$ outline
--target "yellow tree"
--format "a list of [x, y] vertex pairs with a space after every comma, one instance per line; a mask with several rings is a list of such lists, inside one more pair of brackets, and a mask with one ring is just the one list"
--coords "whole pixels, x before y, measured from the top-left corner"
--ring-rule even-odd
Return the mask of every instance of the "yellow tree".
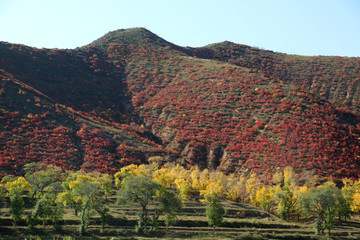
[[270, 212], [276, 199], [276, 193], [280, 190], [280, 186], [279, 185], [273, 186], [266, 186], [262, 185], [256, 192], [256, 199], [257, 205], [258, 205], [264, 210], [268, 212]]
[[338, 212], [339, 216], [339, 220], [341, 220], [341, 216], [344, 216], [345, 221], [347, 221], [347, 218], [350, 217], [351, 211], [354, 211], [352, 210], [352, 206], [353, 198], [355, 193], [356, 183], [354, 186], [354, 181], [350, 179], [346, 178], [345, 178], [341, 181], [343, 182], [343, 186], [341, 189], [342, 198], [340, 199], [339, 204], [339, 208]]
[[246, 191], [246, 179], [242, 176], [236, 176], [233, 174], [231, 174], [227, 176], [227, 181], [223, 183], [224, 187], [224, 196], [228, 199], [232, 201], [238, 201], [243, 200], [244, 194]]
[[270, 212], [270, 208], [271, 204], [272, 196], [271, 192], [267, 186], [262, 186], [257, 190], [255, 196], [257, 206], [258, 205], [264, 210]]
[[192, 184], [190, 176], [190, 172], [178, 164], [171, 168], [170, 174], [175, 178], [174, 182], [184, 203], [186, 201], [194, 195], [194, 191], [192, 187]]
[[216, 195], [220, 197], [224, 197], [226, 196], [225, 192], [227, 187], [228, 177], [224, 174], [221, 172], [216, 171], [212, 171], [207, 175], [209, 175], [203, 183], [203, 190], [200, 191], [200, 195]]
[[30, 191], [32, 188], [31, 184], [23, 177], [18, 177], [18, 178], [5, 184], [5, 187], [9, 193], [9, 195], [16, 194], [21, 194], [26, 191]]
[[286, 166], [288, 167], [285, 167], [283, 171], [284, 181], [284, 185], [293, 186], [295, 185], [296, 181], [296, 176], [294, 171], [292, 167], [290, 166]]
[[283, 182], [279, 184], [281, 184], [281, 190], [277, 192], [278, 210], [279, 215], [284, 219], [286, 220], [290, 219], [291, 214], [293, 214], [296, 210], [296, 203], [295, 192], [298, 187], [296, 183], [296, 176], [294, 171], [292, 167], [289, 166], [284, 168], [283, 173]]
[[222, 196], [223, 194], [223, 186], [221, 182], [217, 180], [213, 181], [210, 181], [206, 188], [206, 189], [200, 191], [200, 195], [205, 196], [212, 196], [210, 195]]
[[360, 179], [359, 179], [351, 185], [352, 191], [351, 189], [352, 194], [351, 209], [353, 212], [358, 213], [360, 212]]
[[260, 186], [259, 187], [259, 182], [258, 178], [256, 174], [251, 174], [249, 178], [247, 179], [246, 184], [246, 190], [249, 195], [249, 198], [252, 205], [257, 206], [258, 206], [256, 199], [256, 193], [258, 190]]
[[199, 193], [205, 189], [206, 189], [206, 185], [207, 183], [202, 182], [200, 178], [201, 178], [202, 172], [199, 168], [198, 166], [195, 166], [191, 168], [189, 172], [190, 179], [191, 185], [192, 183], [192, 187], [194, 191], [194, 192]]
[[354, 194], [352, 200], [351, 206], [351, 210], [356, 213], [360, 212], [360, 192], [358, 192]]
[[164, 187], [165, 187], [169, 188], [173, 186], [175, 182], [175, 176], [172, 174], [170, 169], [166, 167], [164, 167], [157, 170], [153, 173], [153, 180], [159, 183]]
[[31, 184], [23, 177], [18, 177], [18, 178], [12, 181], [10, 181], [5, 184], [5, 188], [7, 189], [9, 198], [10, 200], [10, 215], [13, 220], [13, 223], [15, 227], [17, 223], [21, 218], [24, 212], [25, 206], [24, 201], [22, 197], [23, 192], [32, 190], [31, 189]]
[[126, 166], [120, 169], [120, 171], [115, 173], [114, 175], [115, 181], [115, 186], [119, 188], [121, 187], [121, 184], [122, 180], [128, 176], [133, 175], [131, 176], [136, 176], [136, 171], [138, 167], [137, 165], [133, 164]]
[[154, 162], [149, 163], [151, 164], [142, 164], [138, 166], [138, 168], [133, 171], [135, 176], [144, 176], [150, 178], [152, 178], [155, 171], [158, 170], [159, 167], [157, 163], [157, 162], [152, 161]]

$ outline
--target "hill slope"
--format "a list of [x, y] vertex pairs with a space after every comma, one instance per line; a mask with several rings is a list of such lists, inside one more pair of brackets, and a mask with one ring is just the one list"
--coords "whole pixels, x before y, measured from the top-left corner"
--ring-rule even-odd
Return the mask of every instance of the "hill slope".
[[262, 71], [266, 75], [281, 81], [288, 82], [296, 85], [307, 91], [315, 94], [326, 100], [331, 101], [340, 106], [345, 107], [359, 114], [360, 110], [360, 58], [336, 57], [326, 57], [322, 56], [314, 57], [281, 54], [241, 45], [228, 42], [213, 44], [206, 47], [206, 55], [202, 54], [204, 50], [193, 53], [201, 57], [209, 57], [233, 64]]
[[[178, 160], [190, 165], [197, 164], [203, 167], [217, 168], [226, 172], [256, 171], [270, 174], [275, 168], [291, 165], [298, 171], [311, 172], [325, 176], [360, 176], [360, 130], [358, 82], [359, 58], [312, 57], [290, 56], [226, 42], [199, 48], [183, 48], [168, 42], [145, 29], [137, 28], [111, 32], [89, 45], [73, 50], [35, 49], [24, 46], [2, 43], [0, 47], [0, 65], [2, 80], [1, 108], [6, 117], [1, 120], [3, 138], [0, 144], [0, 156], [3, 166], [13, 165], [12, 170], [19, 168], [11, 163], [19, 159], [18, 155], [8, 156], [10, 147], [27, 152], [30, 145], [34, 151], [41, 148], [41, 141], [37, 146], [22, 140], [21, 146], [12, 144], [18, 140], [9, 140], [10, 134], [13, 138], [27, 139], [31, 131], [25, 127], [21, 132], [17, 130], [19, 123], [23, 124], [24, 116], [51, 113], [43, 119], [45, 129], [66, 128], [64, 134], [68, 136], [68, 144], [40, 150], [46, 157], [25, 156], [19, 166], [27, 161], [46, 161], [64, 165], [74, 168], [100, 169], [104, 171], [113, 171], [122, 164], [134, 161], [143, 161], [151, 155], [167, 156], [169, 160]], [[101, 167], [87, 164], [86, 149], [89, 145], [99, 148], [90, 162], [103, 162]], [[55, 149], [68, 154], [57, 158], [50, 154]], [[35, 96], [45, 103], [46, 109], [38, 108]], [[102, 140], [91, 142], [95, 137], [87, 132], [96, 132]], [[50, 136], [41, 136], [43, 140], [50, 141]], [[29, 90], [22, 96], [25, 85]], [[85, 134], [87, 141], [80, 138]], [[31, 97], [24, 96], [31, 91]], [[61, 110], [62, 116], [55, 115]], [[129, 156], [129, 150], [134, 156]]]

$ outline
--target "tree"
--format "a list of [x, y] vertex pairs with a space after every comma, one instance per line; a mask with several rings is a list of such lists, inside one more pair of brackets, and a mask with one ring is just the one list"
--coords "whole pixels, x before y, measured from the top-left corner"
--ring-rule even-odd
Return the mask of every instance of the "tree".
[[213, 226], [213, 230], [215, 233], [215, 228], [221, 225], [221, 224], [223, 220], [223, 216], [225, 212], [223, 207], [217, 195], [207, 195], [206, 194], [205, 199], [207, 203], [206, 210], [206, 217], [209, 225], [212, 226]]
[[77, 189], [81, 185], [85, 183], [90, 182], [97, 184], [100, 188], [100, 184], [99, 181], [95, 178], [91, 176], [80, 171], [78, 172], [74, 172], [70, 173], [66, 180], [61, 183], [61, 185], [64, 191], [58, 194], [57, 199], [58, 197], [57, 201], [61, 202], [64, 206], [71, 206], [75, 211], [75, 215], [78, 216], [78, 212], [80, 211], [82, 203], [83, 197], [78, 194], [75, 194]]
[[3, 185], [0, 185], [0, 209], [5, 207], [6, 189]]
[[340, 190], [331, 183], [327, 183], [316, 188], [312, 187], [309, 191], [301, 195], [298, 202], [299, 206], [302, 210], [302, 215], [309, 215], [309, 213], [313, 213], [317, 215], [317, 218], [315, 222], [315, 229], [318, 234], [323, 234], [326, 228], [329, 234], [334, 224], [338, 204], [338, 200], [341, 196]]
[[75, 181], [76, 179], [75, 173], [72, 173], [66, 180], [61, 183], [61, 185], [63, 189], [63, 191], [58, 194], [57, 197], [57, 202], [59, 202], [63, 204], [63, 206], [67, 207], [71, 206], [70, 207], [74, 209], [74, 212], [75, 216], [78, 216], [78, 212], [80, 208], [80, 199], [76, 199], [72, 190], [69, 185], [69, 184], [71, 181]]
[[297, 194], [297, 203], [296, 208], [299, 213], [306, 218], [310, 216], [312, 212], [312, 199], [313, 197], [311, 192], [310, 194], [310, 190], [308, 190]]
[[173, 184], [174, 186], [175, 178], [171, 173], [171, 171], [170, 169], [166, 167], [162, 167], [154, 172], [153, 176], [153, 180], [159, 183], [164, 187], [171, 187]]
[[138, 216], [138, 224], [136, 227], [136, 232], [142, 232], [147, 231], [147, 225], [149, 221], [148, 205], [155, 197], [157, 192], [160, 188], [160, 184], [151, 180], [150, 178], [143, 176], [132, 176], [130, 175], [123, 180], [122, 185], [118, 192], [118, 203], [134, 202], [139, 204], [141, 208], [141, 211]]
[[79, 234], [82, 235], [84, 234], [88, 226], [90, 217], [94, 214], [95, 207], [99, 202], [97, 198], [99, 197], [99, 190], [100, 188], [98, 184], [93, 182], [86, 182], [79, 185], [75, 188], [74, 187], [74, 192], [75, 196], [78, 196], [82, 198], [81, 202], [80, 213], [80, 221]]
[[160, 203], [158, 207], [154, 209], [154, 214], [152, 218], [152, 226], [150, 230], [150, 231], [154, 231], [157, 227], [159, 215], [164, 214], [164, 215], [165, 224], [168, 230], [169, 225], [175, 223], [177, 220], [177, 214], [181, 208], [182, 206], [182, 201], [180, 196], [176, 194], [172, 191], [168, 190], [163, 187], [161, 187], [157, 192], [157, 199]]
[[310, 200], [311, 200], [308, 194], [307, 193], [309, 192], [309, 188], [305, 185], [298, 188], [295, 193], [296, 203], [296, 211], [298, 214], [298, 221], [299, 219], [300, 214], [307, 218], [311, 213], [310, 211], [309, 213], [310, 206], [309, 208]]
[[353, 198], [351, 206], [351, 210], [354, 212], [360, 212], [360, 193], [355, 193], [353, 196]]
[[263, 186], [257, 190], [256, 195], [256, 201], [260, 206], [262, 209], [268, 212], [270, 212], [272, 207], [275, 196], [274, 195], [274, 191], [275, 191], [273, 187]]
[[130, 165], [124, 167], [120, 169], [120, 171], [115, 173], [114, 175], [115, 181], [115, 186], [119, 188], [121, 187], [122, 180], [129, 176], [131, 175], [136, 176], [136, 174], [135, 173], [138, 167], [138, 166], [134, 164], [130, 164]]
[[294, 193], [290, 187], [286, 185], [282, 187], [282, 189], [277, 193], [278, 203], [279, 201], [278, 208], [278, 212], [281, 218], [282, 218], [285, 220], [289, 220], [291, 215], [295, 209], [296, 205], [296, 200], [294, 194]]
[[109, 210], [110, 210], [108, 206], [107, 206], [103, 203], [99, 202], [97, 205], [96, 203], [94, 208], [96, 212], [100, 215], [101, 227], [101, 233], [103, 233], [105, 232], [105, 228], [107, 221], [107, 220], [109, 216]]
[[190, 172], [178, 164], [171, 168], [170, 175], [175, 179], [174, 182], [184, 203], [186, 201], [194, 195], [194, 188], [193, 190], [190, 174]]
[[24, 201], [20, 194], [16, 193], [10, 195], [10, 215], [13, 220], [13, 225], [16, 226], [18, 221], [22, 219], [21, 218], [24, 212], [25, 206]]
[[256, 175], [257, 174], [251, 174], [250, 178], [246, 181], [246, 190], [249, 195], [250, 200], [252, 205], [257, 206], [256, 195], [257, 190], [259, 189], [259, 185], [258, 181], [259, 181]]
[[32, 197], [41, 197], [44, 192], [44, 189], [50, 185], [58, 183], [64, 180], [63, 178], [64, 176], [62, 169], [60, 167], [52, 165], [48, 165], [46, 166], [42, 163], [37, 163], [33, 162], [31, 163], [25, 164], [24, 168], [26, 172], [25, 176], [26, 180], [30, 182], [32, 186]]
[[352, 212], [351, 210], [351, 206], [348, 202], [348, 199], [345, 198], [342, 192], [340, 192], [339, 196], [338, 194], [337, 205], [337, 213], [339, 221], [343, 221], [342, 220], [343, 217], [346, 223], [347, 220], [350, 216]]
[[90, 217], [96, 213], [95, 207], [99, 208], [99, 204], [101, 204], [102, 196], [100, 192], [100, 184], [98, 180], [93, 177], [77, 172], [70, 176], [62, 185], [65, 191], [59, 194], [57, 200], [65, 206], [70, 204], [75, 206], [74, 207], [76, 211], [75, 214], [76, 216], [79, 211], [80, 224], [79, 229], [79, 234], [82, 235], [85, 233], [88, 226]]
[[295, 212], [296, 208], [296, 199], [295, 192], [298, 187], [295, 181], [295, 173], [292, 167], [288, 166], [289, 167], [285, 167], [282, 173], [281, 172], [275, 173], [273, 177], [280, 185], [278, 185], [277, 194], [278, 209], [278, 213], [283, 219], [288, 220], [289, 220], [293, 212]]
[[59, 227], [58, 222], [62, 219], [64, 211], [63, 205], [60, 203], [56, 201], [56, 196], [54, 193], [48, 192], [50, 193], [45, 193], [37, 202], [32, 213], [29, 217], [28, 220], [28, 224], [29, 224], [31, 228], [34, 223], [37, 218], [41, 220], [42, 221], [44, 226], [45, 226], [46, 222], [51, 220], [54, 224], [55, 228]]
[[225, 190], [224, 188], [226, 198], [232, 201], [238, 202], [237, 201], [243, 200], [244, 194], [246, 192], [245, 183], [245, 177], [241, 176], [240, 177], [233, 175], [235, 174], [229, 174], [231, 175], [227, 175], [227, 181], [225, 181]]
[[24, 212], [25, 206], [24, 201], [22, 197], [23, 192], [31, 190], [31, 184], [23, 177], [18, 177], [18, 178], [8, 182], [4, 185], [7, 190], [10, 201], [10, 215], [13, 220], [13, 223], [15, 227], [17, 223], [21, 218]]
[[215, 182], [213, 178], [208, 184], [206, 188], [206, 189], [200, 191], [200, 195], [215, 195], [219, 196], [223, 195], [223, 185], [219, 180]]
[[31, 184], [23, 177], [19, 177], [11, 181], [7, 182], [5, 185], [5, 187], [10, 195], [17, 194], [21, 194], [26, 191], [30, 191], [32, 188]]
[[198, 194], [201, 192], [205, 192], [205, 190], [209, 184], [210, 180], [209, 172], [208, 169], [204, 169], [203, 171], [200, 170], [198, 166], [193, 166], [189, 171], [189, 178], [191, 181], [193, 191], [197, 193]]
[[357, 188], [360, 187], [360, 185], [356, 182], [350, 179], [343, 179], [342, 181], [344, 185], [341, 189], [342, 194], [344, 199], [342, 207], [343, 211], [343, 215], [346, 221], [348, 217], [349, 217], [351, 213], [355, 213], [359, 211], [360, 209], [360, 193], [357, 192]]
[[105, 173], [95, 172], [90, 172], [92, 173], [88, 173], [88, 175], [95, 179], [99, 184], [101, 189], [104, 193], [104, 197], [106, 201], [108, 196], [109, 195], [113, 185], [113, 177], [110, 175]]

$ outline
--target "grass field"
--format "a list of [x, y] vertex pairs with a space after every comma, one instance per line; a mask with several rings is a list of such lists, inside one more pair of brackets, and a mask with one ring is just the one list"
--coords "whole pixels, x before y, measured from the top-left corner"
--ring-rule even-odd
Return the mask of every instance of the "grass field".
[[223, 223], [214, 233], [212, 228], [208, 226], [205, 215], [205, 204], [195, 200], [185, 203], [180, 213], [176, 224], [166, 229], [162, 218], [160, 218], [160, 228], [155, 232], [150, 234], [140, 235], [135, 233], [134, 228], [136, 222], [138, 209], [136, 205], [116, 205], [115, 198], [111, 198], [110, 213], [111, 216], [104, 234], [100, 234], [100, 220], [95, 214], [90, 224], [86, 235], [82, 237], [78, 236], [78, 232], [79, 218], [75, 216], [73, 209], [66, 209], [61, 230], [55, 231], [51, 225], [37, 225], [35, 230], [31, 232], [27, 229], [25, 220], [22, 220], [17, 227], [13, 227], [7, 208], [1, 209], [2, 214], [0, 220], [0, 239], [108, 239], [220, 239], [326, 239], [360, 239], [360, 220], [359, 216], [354, 217], [346, 223], [337, 224], [333, 230], [331, 236], [318, 236], [314, 234], [311, 220], [306, 222], [287, 222], [282, 220], [259, 209], [246, 204], [236, 203], [225, 200], [222, 201], [225, 209], [225, 214]]

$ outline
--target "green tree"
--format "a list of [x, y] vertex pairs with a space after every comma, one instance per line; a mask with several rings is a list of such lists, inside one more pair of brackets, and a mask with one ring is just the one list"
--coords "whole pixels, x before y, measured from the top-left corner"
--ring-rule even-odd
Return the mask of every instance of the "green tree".
[[343, 186], [341, 189], [342, 195], [343, 197], [343, 201], [341, 201], [341, 211], [338, 211], [342, 213], [340, 214], [339, 215], [339, 219], [341, 222], [341, 216], [343, 216], [346, 223], [347, 220], [353, 212], [352, 211], [351, 206], [353, 201], [354, 195], [356, 192], [356, 185], [353, 180], [345, 178], [342, 181], [344, 185]]
[[21, 220], [22, 216], [24, 212], [25, 206], [24, 201], [20, 194], [18, 193], [14, 193], [10, 195], [10, 215], [13, 220], [13, 225], [16, 226], [18, 221]]
[[205, 195], [205, 199], [207, 203], [206, 210], [206, 217], [209, 225], [212, 226], [213, 226], [213, 230], [215, 233], [215, 228], [221, 225], [223, 218], [225, 212], [220, 200], [217, 195]]
[[28, 221], [29, 226], [30, 228], [34, 227], [30, 225], [32, 225], [36, 222], [36, 218], [43, 222], [43, 226], [45, 226], [46, 222], [51, 221], [54, 225], [55, 230], [59, 227], [58, 223], [63, 217], [64, 209], [63, 205], [59, 202], [56, 201], [56, 195], [53, 193], [48, 192], [50, 193], [46, 193], [37, 201], [33, 211], [31, 215], [29, 216]]
[[83, 198], [85, 196], [80, 195], [76, 192], [79, 187], [83, 184], [89, 182], [91, 182], [97, 184], [100, 188], [100, 183], [95, 178], [84, 173], [79, 171], [80, 172], [72, 172], [66, 179], [66, 180], [61, 183], [63, 190], [62, 192], [58, 194], [57, 199], [57, 201], [61, 202], [64, 206], [69, 206], [73, 208], [75, 212], [75, 215], [78, 216], [78, 212], [81, 211]]
[[94, 207], [95, 211], [99, 214], [101, 223], [101, 233], [104, 233], [105, 231], [106, 224], [109, 216], [109, 210], [110, 210], [108, 206], [103, 202], [98, 202]]
[[98, 198], [100, 197], [99, 195], [99, 191], [100, 189], [99, 184], [92, 182], [84, 182], [76, 187], [75, 189], [74, 187], [74, 195], [81, 198], [80, 212], [80, 219], [79, 234], [82, 235], [85, 233], [88, 226], [90, 217], [94, 215], [95, 213], [95, 206], [99, 203]]
[[105, 200], [107, 200], [108, 195], [109, 195], [113, 185], [113, 177], [111, 175], [107, 174], [103, 174], [98, 178], [100, 183], [100, 187], [104, 192]]
[[63, 181], [64, 179], [65, 174], [63, 172], [61, 168], [53, 165], [48, 165], [46, 166], [42, 163], [33, 163], [35, 162], [31, 163], [25, 164], [24, 168], [26, 171], [25, 177], [28, 182], [32, 185], [32, 197], [38, 197], [40, 198], [44, 193], [44, 189], [49, 186], [55, 184], [57, 184]]
[[291, 190], [290, 186], [286, 185], [284, 185], [281, 190], [277, 194], [278, 201], [279, 203], [278, 208], [278, 212], [281, 218], [282, 218], [285, 220], [289, 220], [291, 215], [294, 210], [296, 202], [293, 191]]
[[309, 192], [302, 194], [299, 198], [298, 204], [302, 214], [307, 216], [311, 213], [314, 213], [317, 217], [315, 224], [315, 229], [318, 234], [323, 234], [327, 228], [329, 235], [335, 221], [335, 217], [338, 210], [338, 202], [341, 197], [341, 191], [336, 187], [332, 184], [327, 183], [327, 184], [316, 187], [311, 188]]
[[182, 202], [181, 197], [172, 191], [168, 190], [163, 187], [161, 187], [157, 192], [157, 199], [160, 203], [158, 207], [154, 209], [154, 213], [151, 220], [151, 227], [150, 231], [155, 231], [158, 225], [158, 219], [161, 214], [164, 214], [164, 220], [168, 230], [169, 225], [175, 223], [177, 219], [177, 214], [181, 208], [182, 206]]
[[81, 185], [76, 189], [75, 190], [75, 195], [79, 195], [84, 198], [82, 198], [80, 210], [80, 221], [79, 234], [82, 235], [86, 230], [88, 226], [90, 217], [94, 214], [93, 209], [93, 207], [95, 203], [95, 197], [97, 193], [99, 190], [99, 186], [94, 183], [88, 182]]
[[130, 202], [139, 204], [141, 208], [141, 212], [138, 215], [138, 224], [136, 227], [136, 232], [142, 232], [147, 231], [147, 225], [149, 221], [148, 204], [155, 199], [157, 191], [160, 189], [160, 184], [151, 180], [150, 178], [142, 176], [133, 176], [131, 175], [122, 180], [122, 186], [118, 192], [118, 203], [126, 203]]
[[[5, 206], [6, 201], [5, 203], [6, 194], [6, 189], [4, 185], [0, 185], [0, 209], [4, 208]], [[1, 211], [0, 213], [1, 215]]]
[[302, 192], [298, 194], [297, 202], [296, 207], [297, 211], [303, 216], [307, 218], [308, 217], [312, 214], [312, 198], [313, 198], [312, 194], [308, 191], [304, 192]]
[[103, 203], [103, 194], [101, 194], [99, 181], [93, 177], [92, 177], [81, 172], [77, 172], [68, 177], [68, 178], [62, 185], [65, 191], [59, 194], [58, 195], [57, 201], [61, 202], [65, 206], [70, 204], [74, 206], [76, 214], [74, 215], [79, 215], [80, 220], [79, 233], [81, 236], [85, 233], [89, 223], [90, 217], [96, 213], [96, 209]]
[[350, 218], [351, 213], [352, 213], [351, 209], [351, 205], [349, 203], [348, 199], [344, 197], [344, 196], [342, 193], [338, 195], [337, 204], [337, 212], [338, 218], [341, 223], [342, 219], [344, 219], [345, 223], [349, 217]]

